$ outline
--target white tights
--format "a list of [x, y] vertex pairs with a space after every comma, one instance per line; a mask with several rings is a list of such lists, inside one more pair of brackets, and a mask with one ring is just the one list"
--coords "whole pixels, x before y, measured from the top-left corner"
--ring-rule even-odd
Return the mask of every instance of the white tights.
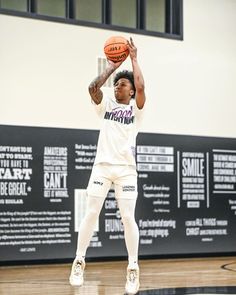
[[[135, 219], [134, 215], [135, 211], [136, 200], [130, 199], [119, 199], [118, 204], [124, 228], [125, 241], [127, 250], [128, 251], [129, 265], [131, 267], [137, 263], [138, 257], [139, 231]], [[90, 241], [92, 237], [96, 222], [98, 218], [103, 205], [104, 199], [99, 197], [88, 196], [88, 201], [86, 214], [80, 226], [79, 231], [77, 249], [76, 256], [81, 259], [85, 257], [86, 251], [89, 245]]]

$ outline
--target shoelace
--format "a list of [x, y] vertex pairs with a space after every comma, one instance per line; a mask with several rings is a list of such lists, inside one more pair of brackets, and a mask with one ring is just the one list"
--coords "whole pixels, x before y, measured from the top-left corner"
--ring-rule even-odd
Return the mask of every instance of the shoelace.
[[82, 263], [78, 261], [77, 262], [75, 266], [75, 272], [76, 274], [81, 275], [83, 271], [82, 270]]
[[135, 270], [130, 270], [128, 276], [128, 280], [132, 283], [134, 283], [137, 277], [137, 271]]

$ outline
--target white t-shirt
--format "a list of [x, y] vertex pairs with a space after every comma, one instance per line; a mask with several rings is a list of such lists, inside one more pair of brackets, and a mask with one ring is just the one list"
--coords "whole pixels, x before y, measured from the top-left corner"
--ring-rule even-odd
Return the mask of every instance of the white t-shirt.
[[102, 101], [99, 105], [95, 105], [96, 111], [100, 118], [103, 118], [102, 126], [101, 127], [98, 141], [97, 152], [95, 160], [95, 164], [102, 163], [107, 163], [117, 165], [136, 165], [135, 161], [135, 157], [136, 137], [138, 132], [138, 128], [141, 118], [142, 110], [138, 109], [135, 99], [131, 99], [129, 105], [117, 103], [115, 99], [110, 97], [103, 97]]

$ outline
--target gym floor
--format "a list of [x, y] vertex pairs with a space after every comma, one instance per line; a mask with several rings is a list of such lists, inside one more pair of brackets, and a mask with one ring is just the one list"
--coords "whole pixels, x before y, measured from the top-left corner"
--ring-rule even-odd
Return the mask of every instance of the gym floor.
[[[0, 295], [46, 295], [60, 295], [116, 295], [124, 294], [124, 288], [126, 276], [126, 261], [110, 261], [108, 262], [86, 262], [85, 281], [82, 287], [71, 287], [68, 281], [70, 272], [71, 264], [53, 264], [14, 266], [0, 266]], [[170, 295], [174, 294], [178, 295], [189, 294], [236, 294], [236, 257], [217, 257], [212, 258], [159, 259], [147, 260], [140, 260], [140, 288], [139, 295]]]

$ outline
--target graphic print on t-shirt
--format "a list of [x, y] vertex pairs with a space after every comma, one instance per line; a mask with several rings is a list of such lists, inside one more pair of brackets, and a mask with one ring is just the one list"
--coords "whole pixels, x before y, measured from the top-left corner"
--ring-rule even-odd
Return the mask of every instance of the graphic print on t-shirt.
[[133, 105], [132, 107], [131, 105], [129, 110], [121, 108], [122, 107], [116, 107], [111, 110], [113, 111], [106, 111], [104, 117], [104, 119], [117, 121], [124, 124], [129, 124], [134, 122], [133, 109]]

